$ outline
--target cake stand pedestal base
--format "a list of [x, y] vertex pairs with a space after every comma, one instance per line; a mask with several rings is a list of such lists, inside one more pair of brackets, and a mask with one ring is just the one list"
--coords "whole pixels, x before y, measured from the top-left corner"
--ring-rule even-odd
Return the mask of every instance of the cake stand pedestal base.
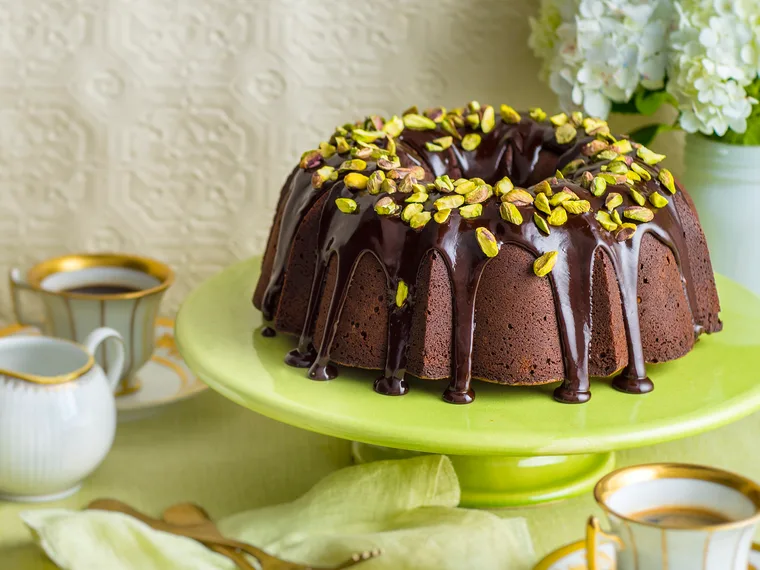
[[[461, 506], [475, 508], [500, 508], [530, 505], [559, 500], [583, 494], [591, 490], [598, 480], [613, 469], [615, 463], [614, 452], [603, 453], [547, 456], [461, 455], [449, 455], [459, 478], [461, 489]], [[423, 453], [362, 443], [352, 442], [352, 453], [354, 460], [359, 463], [383, 460], [409, 458]]]

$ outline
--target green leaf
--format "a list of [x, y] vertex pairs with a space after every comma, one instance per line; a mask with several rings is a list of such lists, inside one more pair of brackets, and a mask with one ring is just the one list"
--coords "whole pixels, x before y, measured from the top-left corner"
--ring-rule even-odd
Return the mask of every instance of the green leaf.
[[666, 124], [651, 124], [653, 125], [648, 125], [635, 129], [629, 133], [630, 138], [634, 141], [647, 146], [653, 141], [655, 137], [661, 133], [673, 130], [678, 130], [677, 126]]
[[651, 91], [639, 88], [634, 95], [634, 103], [637, 110], [641, 114], [649, 116], [654, 114], [662, 105], [668, 103], [675, 106], [676, 103], [673, 97], [663, 89], [655, 91]]
[[623, 103], [613, 102], [611, 106], [611, 113], [630, 114], [637, 114], [639, 113], [633, 100]]

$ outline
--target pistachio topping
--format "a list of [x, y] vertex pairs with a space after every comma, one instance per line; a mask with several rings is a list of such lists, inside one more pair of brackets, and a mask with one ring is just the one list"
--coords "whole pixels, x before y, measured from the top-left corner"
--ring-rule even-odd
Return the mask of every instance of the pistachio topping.
[[602, 210], [596, 211], [595, 218], [603, 228], [609, 231], [614, 231], [618, 228], [618, 224], [611, 220], [610, 214]]
[[348, 214], [355, 212], [358, 208], [357, 203], [353, 199], [347, 198], [337, 198], [335, 201], [336, 205], [341, 212]]
[[628, 180], [632, 182], [639, 182], [641, 181], [641, 177], [635, 172], [632, 170], [628, 170], [625, 174]]
[[320, 142], [319, 147], [319, 151], [324, 160], [331, 158], [336, 152], [336, 147], [328, 142]]
[[476, 129], [480, 126], [480, 115], [477, 113], [471, 113], [465, 116], [465, 121], [471, 128]]
[[455, 124], [451, 118], [447, 117], [440, 124], [441, 128], [448, 133], [453, 137], [461, 141], [462, 136], [458, 131]]
[[434, 201], [433, 206], [439, 211], [446, 209], [451, 209], [458, 208], [463, 205], [465, 200], [464, 196], [457, 194], [453, 194], [444, 196]]
[[529, 109], [529, 115], [532, 120], [539, 122], [543, 122], [548, 117], [545, 111], [538, 107]]
[[584, 156], [593, 156], [603, 151], [608, 150], [608, 144], [606, 141], [596, 140], [591, 141], [582, 147], [581, 152]]
[[662, 208], [666, 206], [670, 201], [665, 197], [656, 191], [649, 195], [649, 202], [656, 208]]
[[405, 206], [402, 211], [401, 215], [401, 219], [406, 222], [409, 222], [413, 216], [417, 214], [422, 212], [424, 208], [422, 203], [412, 203]]
[[403, 280], [399, 280], [397, 287], [395, 298], [395, 302], [397, 307], [402, 307], [405, 303], [408, 296], [408, 286]]
[[486, 184], [480, 184], [473, 190], [465, 195], [465, 203], [470, 204], [478, 204], [483, 202], [489, 198], [493, 195], [493, 190], [491, 186]]
[[431, 130], [436, 128], [436, 123], [431, 119], [422, 115], [413, 113], [403, 115], [403, 122], [405, 127], [414, 130]]
[[649, 171], [641, 166], [637, 162], [633, 162], [630, 166], [631, 170], [640, 176], [641, 179], [647, 181], [651, 180], [651, 175]]
[[369, 194], [375, 195], [379, 193], [382, 189], [382, 185], [386, 178], [384, 171], [380, 170], [375, 170], [369, 177], [367, 183], [366, 189]]
[[356, 142], [372, 143], [378, 139], [386, 137], [386, 133], [382, 131], [369, 131], [362, 129], [355, 128], [352, 132], [352, 136]]
[[607, 187], [607, 183], [605, 179], [599, 176], [593, 178], [590, 190], [594, 196], [599, 197], [603, 195]]
[[411, 228], [417, 230], [421, 229], [430, 221], [432, 216], [431, 212], [427, 211], [423, 211], [414, 215], [409, 221]]
[[612, 144], [610, 148], [614, 151], [620, 154], [626, 154], [633, 151], [633, 147], [632, 149], [631, 143], [629, 139], [622, 139]]
[[612, 192], [607, 195], [605, 202], [605, 206], [609, 212], [616, 208], [623, 204], [623, 199], [622, 195], [618, 193]]
[[654, 212], [648, 208], [640, 206], [628, 206], [623, 211], [623, 216], [629, 219], [640, 222], [647, 222], [651, 221], [654, 217]]
[[488, 257], [493, 257], [497, 256], [500, 249], [500, 245], [493, 234], [486, 228], [482, 227], [478, 227], [476, 230], [476, 238], [479, 245], [484, 254]]
[[503, 122], [509, 124], [518, 124], [521, 120], [521, 116], [515, 109], [508, 105], [502, 104], [500, 107], [500, 115]]
[[625, 174], [628, 172], [628, 168], [624, 162], [617, 161], [613, 161], [608, 164], [608, 171], [614, 174]]
[[597, 153], [593, 158], [597, 161], [601, 161], [605, 160], [612, 161], [616, 159], [619, 155], [614, 150], [607, 148]]
[[533, 220], [537, 227], [542, 231], [548, 235], [550, 234], [550, 230], [549, 226], [544, 218], [537, 213], [539, 212], [534, 212]]
[[374, 209], [377, 214], [382, 215], [395, 215], [399, 210], [400, 208], [390, 197], [386, 196], [379, 199], [375, 204]]
[[636, 226], [633, 224], [627, 223], [620, 225], [614, 235], [617, 241], [622, 242], [632, 238], [636, 231]]
[[469, 133], [462, 138], [461, 144], [462, 148], [467, 151], [472, 151], [476, 149], [480, 145], [481, 141], [481, 136], [476, 133]]
[[449, 176], [444, 174], [435, 178], [434, 184], [435, 188], [442, 192], [450, 192], [454, 190], [454, 185]]
[[558, 127], [555, 131], [555, 135], [556, 141], [560, 144], [567, 144], [571, 142], [576, 138], [577, 132], [576, 128], [570, 123], [564, 123]]
[[535, 198], [534, 203], [535, 208], [544, 213], [549, 214], [551, 213], [551, 207], [548, 199], [546, 193], [538, 193]]
[[403, 131], [405, 126], [403, 119], [395, 115], [383, 125], [382, 129], [385, 133], [391, 137], [398, 137]]
[[443, 107], [438, 107], [425, 110], [424, 115], [431, 119], [436, 123], [441, 123], [444, 118], [446, 114], [446, 109]]
[[623, 225], [623, 222], [617, 209], [610, 211], [610, 216], [613, 222], [614, 222], [619, 225]]
[[481, 110], [481, 106], [479, 102], [475, 100], [473, 100], [469, 102], [467, 106], [470, 112], [475, 113], [479, 112]]
[[441, 224], [445, 223], [448, 219], [451, 213], [451, 209], [444, 209], [436, 212], [433, 216], [434, 220], [438, 223]]
[[428, 151], [435, 152], [440, 152], [449, 148], [453, 143], [453, 136], [447, 136], [434, 139], [431, 141], [426, 142], [426, 147]]
[[351, 147], [344, 136], [335, 136], [336, 145], [336, 149], [338, 153], [343, 154], [349, 152], [351, 149]]
[[310, 150], [302, 154], [299, 164], [300, 168], [304, 169], [308, 169], [315, 168], [323, 162], [323, 158], [319, 150]]
[[629, 191], [630, 195], [632, 199], [637, 205], [642, 206], [646, 203], [646, 200], [643, 195], [636, 190], [632, 188]]
[[401, 182], [398, 186], [398, 191], [402, 193], [413, 193], [416, 191], [415, 186], [417, 183], [417, 179], [410, 173], [405, 175]]
[[569, 200], [577, 199], [577, 195], [565, 187], [562, 191], [556, 193], [549, 199], [549, 203], [551, 207], [557, 206], [563, 202]]
[[368, 181], [368, 177], [360, 173], [356, 172], [350, 172], [344, 177], [343, 181], [346, 187], [351, 189], [358, 190], [362, 190], [366, 189]]
[[462, 206], [459, 210], [460, 216], [466, 219], [471, 219], [479, 217], [482, 213], [482, 204], [478, 203]]
[[668, 169], [662, 168], [659, 172], [658, 179], [661, 183], [671, 194], [675, 194], [676, 190], [674, 178], [672, 174]]
[[594, 176], [590, 171], [584, 171], [581, 175], [579, 182], [580, 186], [586, 189], [590, 189], [593, 182]]
[[462, 183], [455, 186], [454, 191], [458, 194], [465, 195], [472, 191], [477, 187], [477, 183], [472, 180], [467, 180]]
[[568, 218], [567, 212], [563, 207], [558, 207], [553, 209], [547, 219], [548, 224], [554, 226], [561, 226], [566, 223]]
[[654, 165], [660, 162], [665, 159], [665, 155], [656, 153], [642, 145], [636, 149], [636, 153], [639, 158], [648, 165]]
[[514, 187], [513, 183], [509, 177], [505, 176], [494, 185], [494, 191], [496, 195], [500, 197], [506, 194], [511, 191]]
[[500, 206], [500, 214], [503, 219], [508, 222], [515, 225], [521, 225], [523, 222], [523, 218], [521, 213], [517, 207], [513, 203], [507, 202], [502, 202]]
[[340, 172], [351, 171], [362, 171], [367, 168], [367, 164], [365, 160], [359, 159], [352, 159], [343, 162], [340, 166], [339, 169]]
[[381, 184], [381, 191], [390, 194], [397, 192], [397, 185], [395, 181], [391, 179], [386, 178]]
[[586, 200], [569, 200], [562, 203], [562, 206], [568, 213], [577, 215], [586, 213], [590, 211], [591, 207], [590, 202]]
[[545, 194], [552, 197], [553, 193], [551, 186], [547, 180], [542, 180], [528, 189], [531, 190], [537, 195], [540, 193]]
[[566, 113], [563, 112], [552, 116], [549, 119], [552, 125], [559, 127], [567, 123], [568, 123], [569, 119]]
[[423, 191], [415, 191], [409, 196], [405, 199], [405, 202], [410, 203], [419, 203], [423, 204], [427, 201], [428, 197], [427, 193]]
[[563, 176], [567, 176], [572, 174], [576, 172], [579, 168], [585, 165], [585, 160], [580, 158], [571, 161], [566, 164], [560, 171]]
[[325, 183], [329, 181], [333, 181], [337, 179], [337, 173], [333, 167], [326, 165], [314, 172], [312, 176], [312, 184], [314, 188], [318, 189], [322, 188]]
[[391, 156], [387, 158], [382, 158], [377, 161], [377, 167], [383, 170], [390, 171], [394, 169], [399, 168], [401, 164], [400, 159], [396, 156]]
[[521, 188], [514, 188], [502, 196], [502, 202], [512, 203], [516, 206], [527, 206], [534, 203], [534, 197], [528, 192]]
[[606, 128], [608, 124], [604, 120], [594, 117], [585, 117], [582, 122], [582, 125], [587, 135], [594, 135], [602, 129]]
[[480, 126], [483, 133], [488, 133], [492, 131], [495, 125], [495, 112], [493, 106], [488, 105], [483, 108], [482, 116], [480, 122]]
[[614, 174], [606, 173], [607, 172], [603, 172], [597, 175], [597, 176], [602, 179], [608, 184], [617, 184], [618, 180]]
[[549, 251], [540, 256], [534, 261], [533, 268], [535, 274], [539, 277], [543, 277], [549, 274], [553, 269], [556, 263], [558, 255], [558, 251]]

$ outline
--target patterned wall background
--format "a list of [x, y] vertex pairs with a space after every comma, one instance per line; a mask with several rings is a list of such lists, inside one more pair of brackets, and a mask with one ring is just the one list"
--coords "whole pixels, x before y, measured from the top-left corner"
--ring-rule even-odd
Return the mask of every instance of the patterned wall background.
[[[331, 0], [0, 0], [0, 271], [27, 266], [46, 257], [76, 251], [130, 251], [157, 257], [173, 266], [179, 279], [167, 296], [163, 312], [171, 314], [194, 285], [231, 263], [262, 251], [281, 184], [302, 152], [327, 136], [336, 125], [369, 113], [392, 114], [412, 105], [459, 105], [473, 98], [523, 108], [538, 105], [553, 109], [555, 97], [536, 77], [537, 63], [527, 46], [528, 18], [536, 6], [524, 0], [385, 0], [381, 2]], [[0, 319], [11, 316], [5, 280], [0, 289]]]

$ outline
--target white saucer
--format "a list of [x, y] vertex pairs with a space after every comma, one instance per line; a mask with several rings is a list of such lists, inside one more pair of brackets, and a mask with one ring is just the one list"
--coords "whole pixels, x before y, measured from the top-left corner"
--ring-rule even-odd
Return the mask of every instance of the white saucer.
[[[533, 570], [587, 570], [585, 548], [585, 542], [582, 540], [562, 547], [551, 553], [535, 566]], [[616, 554], [612, 543], [607, 543], [600, 546], [600, 554], [601, 570], [615, 570], [616, 566], [615, 560]], [[760, 570], [760, 544], [753, 544], [752, 550], [750, 554], [750, 565], [748, 570]]]
[[[119, 421], [129, 421], [146, 417], [157, 411], [160, 407], [194, 396], [209, 387], [200, 381], [185, 363], [177, 350], [174, 337], [174, 320], [167, 318], [158, 318], [155, 327], [155, 350], [151, 359], [138, 371], [137, 376], [140, 386], [139, 390], [116, 398]], [[36, 335], [41, 333], [36, 327], [15, 324], [0, 329], [0, 337], [16, 335]]]

